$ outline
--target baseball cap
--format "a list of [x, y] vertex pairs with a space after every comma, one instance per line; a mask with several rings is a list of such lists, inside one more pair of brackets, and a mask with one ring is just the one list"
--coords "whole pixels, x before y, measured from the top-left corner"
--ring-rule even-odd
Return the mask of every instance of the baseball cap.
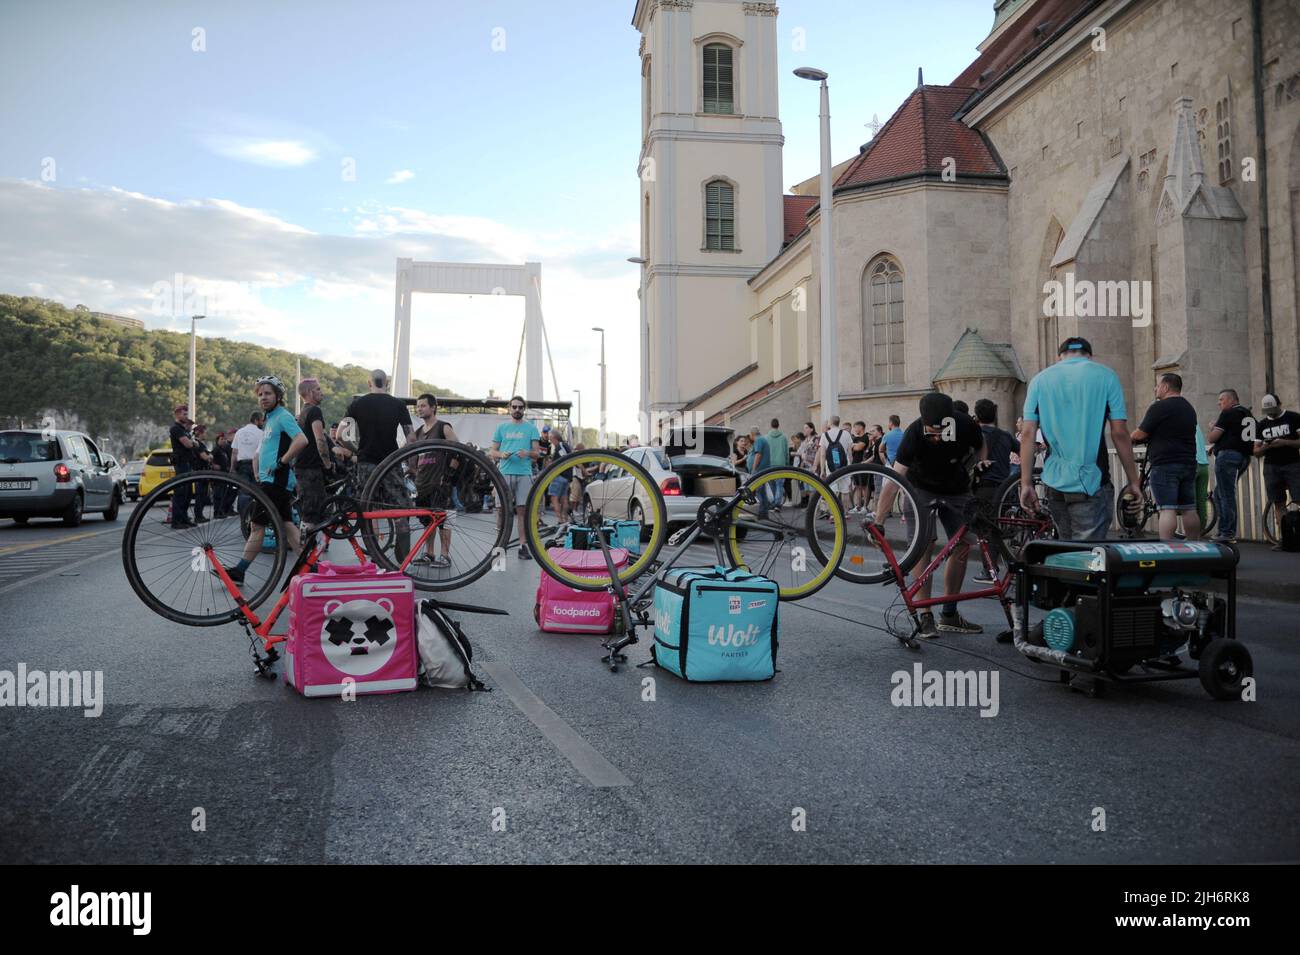
[[546, 433], [550, 431], [551, 431], [551, 427], [548, 425], [544, 425], [541, 432]]
[[920, 398], [919, 407], [922, 420], [925, 425], [936, 426], [942, 424], [945, 418], [950, 418], [954, 416], [953, 399], [949, 395], [938, 392], [930, 392]]
[[1265, 394], [1261, 401], [1261, 409], [1266, 412], [1276, 411], [1280, 409], [1280, 402], [1277, 396], [1272, 394]]
[[1062, 342], [1058, 350], [1058, 355], [1069, 353], [1089, 355], [1093, 354], [1090, 343], [1084, 338], [1075, 336], [1068, 338]]

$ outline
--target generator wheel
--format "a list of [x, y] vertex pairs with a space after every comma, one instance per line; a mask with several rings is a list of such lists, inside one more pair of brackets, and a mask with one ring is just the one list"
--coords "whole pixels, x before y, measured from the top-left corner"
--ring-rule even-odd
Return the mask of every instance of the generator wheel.
[[1199, 678], [1207, 693], [1218, 700], [1240, 699], [1244, 680], [1253, 674], [1253, 662], [1248, 649], [1236, 639], [1220, 639], [1212, 640], [1202, 652], [1199, 663]]

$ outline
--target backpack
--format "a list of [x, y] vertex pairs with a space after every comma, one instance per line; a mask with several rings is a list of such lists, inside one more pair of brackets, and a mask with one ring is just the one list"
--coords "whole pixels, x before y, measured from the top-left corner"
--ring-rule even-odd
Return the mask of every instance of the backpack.
[[828, 432], [826, 437], [828, 442], [825, 454], [825, 460], [829, 471], [834, 472], [848, 465], [848, 456], [840, 440], [843, 434], [842, 429], [838, 431], [833, 439]]
[[1280, 524], [1280, 548], [1286, 552], [1295, 552], [1300, 551], [1300, 511], [1288, 510], [1283, 514]]
[[419, 656], [419, 683], [425, 687], [463, 688], [482, 691], [488, 689], [471, 671], [472, 647], [460, 626], [441, 609], [435, 600], [427, 599], [418, 602], [417, 619], [417, 640]]

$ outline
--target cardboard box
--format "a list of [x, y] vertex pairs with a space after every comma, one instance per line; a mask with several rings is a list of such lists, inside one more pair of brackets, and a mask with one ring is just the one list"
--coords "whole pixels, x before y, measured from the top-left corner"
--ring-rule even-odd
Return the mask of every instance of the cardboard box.
[[704, 477], [695, 479], [695, 491], [697, 496], [706, 497], [716, 496], [721, 497], [729, 497], [735, 495], [737, 488], [736, 478], [732, 477]]

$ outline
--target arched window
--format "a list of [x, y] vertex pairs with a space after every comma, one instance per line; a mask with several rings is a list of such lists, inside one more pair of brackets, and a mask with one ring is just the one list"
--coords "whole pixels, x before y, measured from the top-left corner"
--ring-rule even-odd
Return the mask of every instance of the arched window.
[[882, 256], [871, 262], [863, 274], [863, 351], [864, 387], [880, 387], [904, 384], [905, 377], [904, 344], [904, 278], [898, 263], [891, 256]]
[[735, 190], [733, 185], [724, 179], [714, 179], [705, 185], [705, 249], [712, 251], [735, 251], [735, 241]]
[[711, 43], [703, 46], [703, 112], [729, 114], [734, 113], [734, 51], [730, 46], [719, 43]]

